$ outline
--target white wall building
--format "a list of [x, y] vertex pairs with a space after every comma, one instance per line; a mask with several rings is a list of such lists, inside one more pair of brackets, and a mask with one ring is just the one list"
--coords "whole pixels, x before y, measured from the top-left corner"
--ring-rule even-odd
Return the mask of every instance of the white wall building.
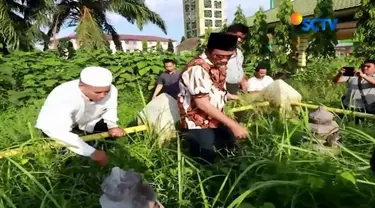
[[[119, 35], [123, 50], [126, 52], [133, 52], [138, 50], [141, 51], [143, 50], [142, 42], [147, 40], [147, 44], [148, 48], [152, 48], [152, 47], [157, 45], [157, 42], [160, 42], [161, 47], [166, 51], [168, 47], [168, 43], [169, 39], [155, 36], [137, 35], [126, 35], [122, 34], [124, 35]], [[69, 41], [72, 42], [74, 49], [78, 49], [79, 45], [77, 44], [76, 35], [72, 35], [68, 36], [57, 39], [57, 41], [65, 39], [71, 40]], [[116, 52], [116, 48], [113, 39], [112, 41], [112, 37], [113, 36], [107, 35], [106, 39], [109, 41], [110, 47], [113, 53]], [[53, 40], [51, 40], [51, 42], [49, 46], [50, 49], [54, 49], [55, 45]], [[179, 44], [174, 40], [172, 40], [174, 48], [174, 51], [176, 51], [176, 46]]]

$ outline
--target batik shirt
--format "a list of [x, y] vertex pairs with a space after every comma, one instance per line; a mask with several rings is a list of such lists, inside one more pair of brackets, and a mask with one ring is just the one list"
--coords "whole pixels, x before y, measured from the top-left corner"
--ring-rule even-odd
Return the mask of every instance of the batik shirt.
[[219, 121], [209, 116], [204, 112], [198, 108], [193, 98], [196, 97], [209, 96], [209, 101], [212, 106], [223, 112], [227, 101], [227, 92], [225, 84], [226, 78], [226, 66], [217, 69], [208, 59], [204, 52], [203, 54], [189, 62], [181, 76], [180, 83], [180, 92], [178, 98], [178, 104], [181, 120], [181, 127], [185, 129], [194, 129], [217, 128], [220, 123]]

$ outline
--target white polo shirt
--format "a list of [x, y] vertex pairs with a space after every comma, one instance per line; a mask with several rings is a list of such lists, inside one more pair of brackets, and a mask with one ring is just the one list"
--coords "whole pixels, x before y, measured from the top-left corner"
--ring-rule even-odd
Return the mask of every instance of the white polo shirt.
[[247, 91], [260, 91], [266, 87], [274, 81], [270, 76], [266, 75], [261, 79], [259, 79], [255, 77], [250, 78], [248, 81], [248, 87]]
[[243, 67], [244, 57], [242, 52], [238, 49], [236, 49], [236, 53], [234, 53], [230, 59], [227, 64], [227, 69], [226, 82], [232, 84], [239, 84], [244, 76], [244, 72]]

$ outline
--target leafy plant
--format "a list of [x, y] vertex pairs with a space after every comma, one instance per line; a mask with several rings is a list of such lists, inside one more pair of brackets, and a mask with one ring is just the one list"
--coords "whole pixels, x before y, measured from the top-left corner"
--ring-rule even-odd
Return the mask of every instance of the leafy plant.
[[147, 52], [148, 50], [148, 42], [145, 40], [143, 40], [142, 43], [142, 50], [143, 52]]
[[136, 80], [138, 80], [144, 90], [149, 90], [153, 88], [158, 74], [164, 70], [162, 60], [164, 58], [174, 58], [177, 62], [179, 68], [182, 68], [192, 56], [190, 55], [184, 56], [176, 55], [169, 53], [152, 53], [138, 52], [132, 53], [118, 52], [111, 54], [107, 51], [100, 50], [88, 52], [80, 49], [76, 51], [75, 56], [67, 60], [54, 52], [18, 52], [2, 58], [0, 65], [2, 75], [0, 79], [5, 81], [1, 82], [0, 89], [7, 92], [9, 98], [7, 101], [17, 104], [23, 104], [19, 101], [26, 101], [32, 98], [38, 99], [43, 98], [55, 87], [63, 82], [78, 78], [81, 70], [87, 66], [101, 66], [110, 69], [114, 75], [114, 83], [119, 90], [133, 90], [137, 88]]
[[20, 1], [14, 0], [4, 0], [0, 2], [0, 23], [0, 44], [3, 52], [8, 53], [11, 51], [18, 50], [29, 51], [34, 48], [34, 44], [38, 41], [46, 41], [46, 35], [40, 28], [49, 24], [49, 14], [54, 11], [54, 1], [50, 0], [41, 0], [37, 1], [29, 0], [24, 0]]
[[255, 16], [254, 23], [251, 30], [250, 31], [249, 38], [249, 42], [248, 53], [247, 60], [245, 60], [246, 64], [246, 68], [250, 68], [248, 67], [254, 68], [258, 63], [263, 62], [270, 62], [271, 56], [271, 52], [269, 47], [268, 26], [266, 20], [266, 16], [261, 8], [260, 10], [255, 13]]
[[161, 46], [161, 42], [159, 41], [157, 41], [156, 46], [155, 48], [157, 52], [163, 52], [163, 47]]
[[142, 29], [144, 25], [150, 22], [156, 25], [166, 34], [166, 26], [160, 15], [149, 9], [144, 1], [130, 0], [123, 1], [113, 0], [102, 1], [92, 0], [62, 0], [57, 3], [56, 8], [57, 6], [56, 12], [53, 13], [53, 19], [48, 32], [48, 38], [59, 32], [61, 27], [66, 23], [70, 26], [77, 26], [77, 34], [79, 38], [79, 42], [85, 47], [91, 49], [101, 49], [105, 47], [105, 41], [106, 39], [105, 34], [110, 34], [115, 44], [117, 49], [121, 50], [122, 48], [121, 42], [115, 28], [107, 21], [106, 14], [108, 12], [112, 12], [122, 16], [132, 24], [136, 23], [139, 29]]
[[204, 38], [202, 42], [201, 38], [196, 46], [195, 50], [197, 54], [199, 54], [203, 53], [204, 50], [206, 46], [210, 35], [212, 31], [212, 28], [207, 28], [205, 32]]
[[174, 47], [172, 39], [169, 39], [168, 42], [168, 46], [167, 51], [171, 53], [174, 53]]
[[293, 6], [291, 0], [281, 0], [278, 10], [277, 17], [280, 21], [275, 29], [273, 41], [273, 50], [275, 54], [275, 62], [277, 63], [278, 67], [284, 70], [292, 70], [295, 68], [292, 57], [293, 57], [296, 51], [296, 43], [297, 37], [292, 26], [290, 22], [290, 17], [293, 12]]
[[[330, 58], [335, 57], [335, 47], [338, 42], [336, 38], [336, 29], [332, 30], [326, 25], [327, 29], [323, 31], [316, 31], [311, 34], [308, 48], [307, 49], [307, 53], [315, 57]], [[333, 19], [334, 17], [333, 4], [332, 0], [319, 0], [314, 11], [314, 17], [319, 18], [329, 18]], [[320, 22], [320, 26], [318, 23], [317, 27], [320, 27], [321, 23]]]
[[372, 31], [375, 31], [375, 2], [367, 0], [361, 0], [361, 5], [359, 11], [356, 13], [355, 18], [358, 22], [357, 23], [357, 27], [354, 34], [356, 44], [355, 42], [354, 52], [358, 57], [375, 58], [375, 48], [374, 44], [375, 38], [375, 33]]

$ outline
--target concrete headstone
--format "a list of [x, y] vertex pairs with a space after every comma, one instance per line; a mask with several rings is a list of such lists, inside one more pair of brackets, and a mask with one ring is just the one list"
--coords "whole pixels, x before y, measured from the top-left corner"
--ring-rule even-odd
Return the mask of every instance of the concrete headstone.
[[292, 87], [282, 80], [280, 79], [279, 79], [274, 81], [274, 82], [270, 84], [256, 95], [256, 101], [260, 102], [267, 101], [271, 104], [270, 105], [284, 109], [290, 109], [291, 107], [290, 103], [294, 103], [301, 102], [302, 98], [301, 94]]
[[166, 93], [162, 93], [146, 105], [146, 106], [140, 113], [138, 119], [138, 124], [147, 124], [152, 126], [153, 131], [159, 135], [160, 142], [163, 143], [166, 141], [168, 141], [176, 135], [176, 123], [180, 121], [180, 115], [178, 110], [177, 101], [172, 97]]

